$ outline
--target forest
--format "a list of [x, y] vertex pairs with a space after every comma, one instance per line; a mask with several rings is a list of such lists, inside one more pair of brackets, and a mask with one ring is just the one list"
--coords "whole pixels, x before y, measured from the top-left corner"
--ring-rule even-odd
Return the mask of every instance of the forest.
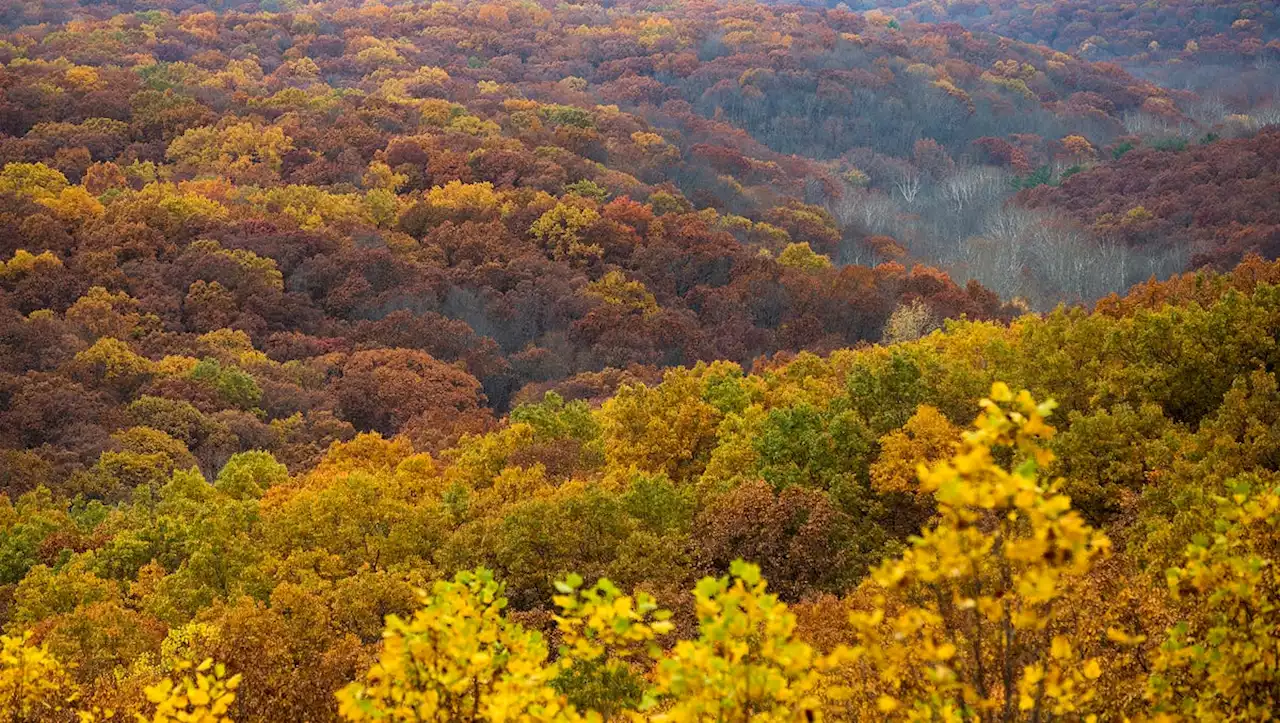
[[1043, 45], [1093, 60], [1113, 62], [1165, 85], [1205, 93], [1215, 100], [1248, 105], [1274, 104], [1280, 89], [1273, 67], [1280, 58], [1280, 16], [1274, 3], [1251, 0], [1162, 0], [1158, 3], [1117, 2], [1108, 0], [856, 0], [856, 6], [887, 11], [896, 18], [934, 23], [955, 22], [969, 29]]
[[521, 0], [217, 0], [5, 0], [0, 3], [0, 718], [8, 723], [370, 721], [1266, 721], [1280, 708], [1280, 380], [1280, 24], [1270, 3], [983, 0], [788, 4], [733, 0], [569, 4]]

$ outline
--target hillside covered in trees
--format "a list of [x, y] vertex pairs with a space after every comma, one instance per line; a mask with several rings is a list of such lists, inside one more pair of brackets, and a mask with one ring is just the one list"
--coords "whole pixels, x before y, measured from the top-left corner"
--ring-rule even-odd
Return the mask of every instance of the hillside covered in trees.
[[954, 22], [972, 30], [1047, 46], [1092, 60], [1114, 62], [1168, 86], [1192, 89], [1240, 106], [1276, 105], [1280, 91], [1274, 70], [1280, 58], [1280, 14], [1273, 3], [1250, 0], [1163, 0], [1157, 3], [1116, 2], [1107, 0], [863, 0], [849, 5], [882, 8], [898, 19], [931, 23]]
[[[373, 431], [331, 446], [309, 470], [295, 474], [266, 451], [239, 452], [207, 482], [182, 440], [191, 418], [171, 411], [116, 434], [119, 446], [85, 474], [11, 498], [2, 514], [8, 630], [31, 632], [30, 649], [47, 665], [68, 664], [56, 691], [38, 699], [51, 706], [70, 690], [113, 712], [148, 708], [140, 691], [183, 671], [179, 661], [215, 658], [236, 676], [228, 713], [237, 720], [332, 719], [340, 708], [349, 720], [372, 719], [398, 695], [434, 690], [428, 670], [448, 689], [448, 655], [471, 661], [465, 680], [496, 676], [478, 705], [557, 712], [533, 719], [561, 720], [633, 707], [695, 711], [727, 695], [715, 659], [785, 681], [795, 700], [772, 687], [740, 693], [789, 721], [796, 710], [820, 709], [832, 719], [974, 704], [1025, 695], [984, 665], [1013, 665], [1019, 690], [1048, 675], [1076, 683], [1045, 698], [1081, 711], [1183, 714], [1190, 720], [1217, 720], [1250, 705], [1270, 710], [1272, 686], [1234, 686], [1277, 675], [1273, 661], [1223, 652], [1272, 644], [1276, 510], [1277, 336], [1280, 266], [1252, 259], [1229, 275], [1191, 275], [1108, 300], [1096, 312], [1065, 311], [1012, 323], [963, 322], [913, 343], [775, 359], [751, 372], [726, 362], [668, 371], [657, 384], [627, 384], [597, 407], [555, 391], [516, 408], [502, 427], [431, 454]], [[948, 604], [976, 598], [991, 621], [1025, 631], [1016, 648]], [[778, 640], [740, 658], [728, 650], [758, 624]], [[129, 490], [119, 501], [71, 491], [75, 484]], [[993, 400], [974, 434], [962, 435], [984, 395]], [[1004, 379], [1057, 407], [1013, 397]], [[423, 602], [413, 591], [459, 574]], [[1006, 509], [1010, 526], [993, 529], [984, 520]], [[551, 664], [544, 639], [567, 646]], [[189, 685], [227, 685], [211, 672]], [[614, 628], [601, 609], [639, 628]], [[469, 638], [466, 630], [490, 630], [497, 638]], [[650, 654], [660, 657], [653, 678], [645, 673]], [[477, 659], [488, 644], [504, 657]], [[938, 579], [940, 559], [958, 567]], [[958, 677], [935, 680], [937, 664]], [[579, 588], [604, 576], [613, 586]], [[672, 636], [692, 638], [663, 653]]]
[[1192, 67], [1249, 62], [1259, 78], [1274, 55], [1275, 14], [1258, 3], [1169, 3], [1168, 15], [1111, 3], [851, 3], [833, 7], [727, 2], [569, 4], [526, 2], [52, 0], [0, 4], [0, 717], [14, 723], [364, 721], [1265, 720], [1280, 703], [1275, 529], [1280, 522], [1280, 216], [1280, 136], [1263, 81], [1240, 76], [1252, 96], [1212, 96], [1174, 77]]
[[[1183, 270], [1183, 259], [1135, 259], [1150, 266], [1134, 276], [1085, 284], [1036, 271], [1054, 263], [1036, 256], [1013, 285], [1005, 269], [1021, 262], [1000, 235], [1003, 205], [1017, 183], [1045, 181], [1128, 137], [1157, 134], [1184, 122], [1190, 97], [1051, 49], [968, 33], [954, 25], [900, 27], [889, 18], [839, 10], [684, 4], [673, 8], [459, 4], [440, 6], [333, 3], [293, 9], [241, 5], [216, 12], [179, 3], [162, 6], [15, 4], [1, 57], [7, 59], [0, 111], [0, 161], [47, 164], [76, 185], [88, 175], [91, 193], [170, 182], [227, 208], [232, 217], [315, 231], [322, 225], [349, 236], [352, 224], [420, 236], [436, 219], [404, 212], [430, 188], [477, 183], [605, 202], [625, 197], [642, 204], [665, 183], [677, 196], [656, 211], [714, 209], [728, 219], [710, 225], [777, 256], [789, 243], [801, 241], [838, 264], [892, 262], [940, 267], [962, 282], [974, 278], [1008, 297], [1035, 293], [1037, 306], [1101, 296], [1148, 277]], [[1056, 242], [1097, 270], [1108, 268], [1110, 250], [1086, 238]], [[10, 246], [37, 253], [51, 242], [10, 233]], [[494, 282], [460, 280], [483, 298]], [[485, 297], [469, 313], [492, 320]], [[364, 314], [386, 313], [387, 302], [375, 302]], [[520, 217], [514, 232], [526, 234], [532, 223]]]
[[1280, 127], [1272, 126], [1250, 137], [1192, 145], [1176, 144], [1136, 150], [1067, 179], [1058, 187], [1041, 186], [1025, 192], [1019, 202], [1030, 208], [1050, 208], [1067, 213], [1096, 232], [1129, 246], [1157, 244], [1182, 246], [1194, 252], [1193, 266], [1209, 264], [1228, 269], [1250, 252], [1274, 258], [1280, 253], [1280, 210], [1275, 193], [1280, 186]]

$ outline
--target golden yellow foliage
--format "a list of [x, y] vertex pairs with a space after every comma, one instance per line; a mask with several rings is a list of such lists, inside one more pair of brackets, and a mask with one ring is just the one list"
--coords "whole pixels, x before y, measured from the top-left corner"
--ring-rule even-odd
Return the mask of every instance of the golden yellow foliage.
[[68, 709], [77, 696], [76, 688], [66, 668], [42, 645], [30, 644], [30, 635], [0, 635], [0, 718], [13, 723], [35, 723], [55, 718]]
[[580, 233], [600, 219], [598, 212], [589, 207], [560, 202], [540, 216], [532, 225], [529, 230], [531, 236], [538, 241], [557, 259], [589, 258], [601, 256], [603, 252], [600, 246], [584, 242]]
[[901, 429], [891, 432], [880, 440], [881, 454], [870, 470], [871, 481], [874, 488], [882, 492], [897, 492], [920, 493], [921, 489], [917, 482], [917, 466], [921, 463], [933, 463], [945, 458], [952, 449], [959, 438], [960, 430], [953, 425], [934, 407], [922, 405]]
[[[1042, 445], [1054, 432], [1044, 421], [1055, 405], [1035, 402], [1028, 392], [1012, 393], [1004, 384], [996, 383], [972, 431], [966, 432], [953, 458], [920, 469], [921, 487], [935, 494], [939, 521], [919, 535], [900, 558], [885, 561], [864, 585], [875, 602], [871, 610], [852, 615], [858, 644], [853, 651], [856, 678], [864, 682], [848, 703], [859, 715], [898, 720], [959, 720], [975, 713], [998, 720], [1039, 720], [1046, 716], [1083, 716], [1094, 698], [1093, 682], [1103, 673], [1098, 659], [1081, 657], [1077, 644], [1052, 630], [1067, 591], [1109, 548], [1108, 538], [1088, 526], [1058, 490], [1059, 482], [1041, 482], [1037, 473], [1052, 461], [1052, 453]], [[996, 455], [1013, 455], [1012, 470], [998, 464]]]
[[1187, 618], [1174, 627], [1155, 659], [1148, 691], [1157, 711], [1199, 721], [1268, 720], [1280, 706], [1280, 695], [1273, 684], [1280, 674], [1280, 660], [1276, 653], [1276, 642], [1280, 635], [1280, 585], [1275, 576], [1280, 526], [1280, 490], [1271, 487], [1253, 492], [1247, 480], [1236, 480], [1226, 494], [1216, 498], [1220, 507], [1213, 535], [1196, 537], [1186, 548], [1184, 565], [1168, 571], [1168, 586], [1174, 598], [1182, 604]]
[[56, 255], [49, 251], [44, 251], [39, 254], [32, 254], [24, 249], [18, 249], [8, 262], [0, 262], [0, 278], [17, 278], [41, 270], [53, 270], [63, 268], [63, 263]]
[[658, 312], [658, 306], [655, 298], [640, 281], [629, 281], [621, 271], [612, 271], [587, 285], [585, 293], [600, 300], [609, 305], [619, 306], [648, 315]]
[[805, 270], [813, 270], [831, 268], [831, 261], [827, 256], [814, 252], [807, 241], [788, 244], [778, 256], [778, 263], [784, 266]]
[[653, 675], [654, 684], [644, 706], [652, 710], [648, 720], [687, 723], [707, 721], [757, 721], [761, 723], [812, 720], [821, 715], [819, 696], [820, 672], [829, 665], [809, 645], [795, 638], [796, 618], [776, 596], [767, 593], [758, 567], [738, 560], [731, 565], [731, 577], [702, 579], [694, 592], [699, 621], [699, 638], [681, 641], [658, 663]]
[[186, 674], [177, 684], [170, 678], [165, 678], [154, 685], [147, 687], [145, 693], [148, 701], [156, 707], [151, 717], [138, 716], [139, 723], [233, 723], [227, 713], [235, 699], [235, 691], [241, 679], [239, 674], [228, 676], [224, 665], [206, 659], [198, 665], [188, 661], [179, 661], [175, 666], [175, 672]]
[[706, 463], [718, 423], [716, 409], [702, 400], [696, 391], [700, 382], [689, 370], [673, 370], [666, 375], [664, 383], [655, 388], [644, 386], [624, 387], [602, 407], [601, 415], [606, 457], [608, 465], [624, 469], [633, 466], [646, 472], [664, 472], [674, 480], [684, 480], [700, 472]]
[[579, 718], [549, 684], [556, 670], [545, 665], [548, 651], [541, 635], [505, 619], [501, 613], [507, 604], [500, 586], [489, 571], [460, 572], [453, 581], [437, 581], [430, 596], [424, 596], [424, 605], [408, 621], [395, 616], [388, 617], [383, 649], [376, 664], [367, 673], [362, 682], [353, 683], [338, 693], [340, 715], [347, 721], [567, 721]]

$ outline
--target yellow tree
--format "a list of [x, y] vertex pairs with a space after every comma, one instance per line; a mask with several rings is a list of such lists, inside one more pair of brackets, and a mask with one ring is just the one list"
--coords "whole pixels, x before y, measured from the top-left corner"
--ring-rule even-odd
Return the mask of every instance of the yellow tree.
[[583, 242], [582, 234], [583, 231], [599, 220], [600, 216], [592, 207], [573, 205], [562, 201], [539, 217], [530, 228], [530, 235], [539, 242], [557, 259], [588, 259], [601, 256], [603, 252], [600, 246]]
[[[138, 716], [138, 723], [234, 723], [227, 714], [235, 698], [235, 691], [240, 681], [240, 674], [228, 676], [224, 665], [206, 659], [198, 664], [187, 661], [179, 661], [175, 666], [175, 672], [184, 675], [176, 684], [171, 677], [167, 677], [146, 688], [145, 693], [149, 703], [156, 707], [151, 717]], [[93, 721], [94, 717], [82, 715], [82, 720]], [[101, 717], [108, 720], [111, 714], [107, 713]]]
[[0, 718], [9, 723], [33, 723], [66, 719], [71, 702], [76, 698], [75, 686], [66, 668], [43, 646], [30, 645], [29, 635], [5, 636], [0, 636]]
[[882, 493], [895, 492], [921, 494], [916, 474], [916, 467], [921, 463], [933, 463], [948, 457], [960, 435], [959, 430], [946, 419], [936, 408], [922, 404], [903, 427], [880, 438], [881, 453], [870, 468], [870, 477], [873, 488]]
[[779, 264], [792, 268], [809, 271], [830, 268], [832, 264], [829, 258], [812, 250], [808, 241], [788, 244], [779, 255], [777, 260]]
[[633, 709], [641, 702], [645, 689], [643, 676], [649, 669], [653, 660], [662, 654], [657, 638], [672, 631], [671, 612], [660, 609], [652, 596], [640, 591], [633, 596], [625, 595], [609, 581], [602, 579], [590, 588], [582, 589], [582, 578], [575, 574], [555, 584], [559, 594], [553, 600], [562, 609], [555, 619], [561, 638], [560, 658], [561, 672], [553, 682], [554, 687], [566, 693], [571, 703], [583, 710], [611, 719], [625, 709]]
[[1085, 137], [1078, 135], [1068, 135], [1062, 139], [1062, 144], [1065, 150], [1074, 161], [1085, 162], [1096, 158], [1096, 152], [1092, 145]]
[[757, 566], [739, 560], [732, 563], [729, 577], [701, 579], [694, 592], [699, 622], [699, 637], [679, 642], [657, 665], [652, 675], [654, 685], [642, 705], [651, 721], [679, 723], [704, 721], [756, 723], [815, 720], [820, 714], [821, 701], [817, 694], [825, 662], [809, 645], [795, 638], [796, 618], [776, 596], [766, 592], [766, 584]]
[[496, 191], [491, 182], [475, 183], [465, 183], [453, 179], [443, 186], [434, 186], [426, 191], [417, 212], [421, 214], [424, 228], [450, 220], [459, 223], [466, 221], [482, 222], [497, 218], [509, 209], [502, 193]]
[[347, 721], [434, 721], [454, 723], [486, 721], [570, 721], [580, 719], [563, 697], [549, 685], [557, 670], [545, 664], [548, 652], [542, 636], [502, 617], [507, 602], [502, 587], [487, 570], [458, 572], [453, 581], [438, 581], [420, 609], [408, 620], [388, 615], [383, 650], [362, 681], [352, 683], [338, 693], [340, 715]]
[[92, 346], [77, 353], [74, 359], [75, 372], [96, 383], [104, 383], [122, 393], [128, 393], [146, 380], [155, 370], [154, 363], [133, 351], [127, 343], [110, 337], [101, 337]]
[[293, 148], [293, 142], [280, 127], [260, 127], [250, 122], [226, 123], [218, 127], [204, 126], [189, 129], [171, 142], [165, 155], [191, 173], [224, 175], [235, 180], [265, 180], [280, 169], [284, 155]]
[[585, 295], [596, 298], [608, 305], [619, 306], [646, 316], [656, 313], [659, 309], [655, 297], [640, 281], [628, 280], [623, 272], [614, 270], [607, 273], [599, 279], [588, 284], [584, 290]]
[[[1058, 490], [1061, 481], [1043, 482], [1037, 472], [1051, 462], [1052, 454], [1042, 445], [1054, 432], [1044, 421], [1054, 403], [1037, 404], [1025, 390], [1015, 395], [1001, 382], [982, 403], [983, 411], [951, 459], [920, 469], [921, 487], [934, 493], [938, 507], [937, 524], [921, 533], [901, 557], [884, 561], [859, 593], [872, 599], [871, 609], [851, 616], [857, 639], [851, 673], [861, 684], [852, 691], [850, 705], [857, 716], [896, 720], [1042, 720], [1052, 717], [1081, 715], [1094, 697], [1094, 682], [1102, 673], [1098, 659], [1084, 659], [1075, 643], [1060, 631], [1070, 612], [1064, 598], [1109, 547], [1108, 538], [1089, 527]], [[1009, 458], [1011, 469], [996, 462]]]
[[0, 260], [0, 280], [21, 278], [34, 272], [43, 271], [50, 271], [63, 268], [63, 263], [56, 255], [49, 251], [44, 251], [39, 254], [32, 254], [24, 249], [18, 249], [7, 263]]
[[55, 198], [69, 186], [68, 180], [61, 172], [42, 163], [8, 163], [0, 171], [0, 191], [7, 192], [37, 201]]
[[882, 344], [893, 344], [918, 340], [937, 328], [939, 324], [933, 312], [928, 305], [919, 299], [914, 299], [909, 303], [899, 304], [887, 320], [882, 336]]
[[661, 384], [651, 388], [644, 385], [624, 386], [601, 407], [600, 416], [607, 466], [624, 470], [632, 466], [647, 472], [663, 472], [680, 483], [702, 472], [714, 444], [719, 415], [717, 409], [702, 399], [701, 370], [674, 369], [667, 372]]

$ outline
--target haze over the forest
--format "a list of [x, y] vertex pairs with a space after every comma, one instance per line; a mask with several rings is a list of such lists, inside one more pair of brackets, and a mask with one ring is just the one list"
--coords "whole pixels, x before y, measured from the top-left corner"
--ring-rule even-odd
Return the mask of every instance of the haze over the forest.
[[1280, 706], [1280, 534], [1280, 7], [1255, 0], [849, 0], [845, 2], [442, 0], [8, 0], [0, 4], [0, 717], [11, 723], [369, 721], [1267, 721]]

